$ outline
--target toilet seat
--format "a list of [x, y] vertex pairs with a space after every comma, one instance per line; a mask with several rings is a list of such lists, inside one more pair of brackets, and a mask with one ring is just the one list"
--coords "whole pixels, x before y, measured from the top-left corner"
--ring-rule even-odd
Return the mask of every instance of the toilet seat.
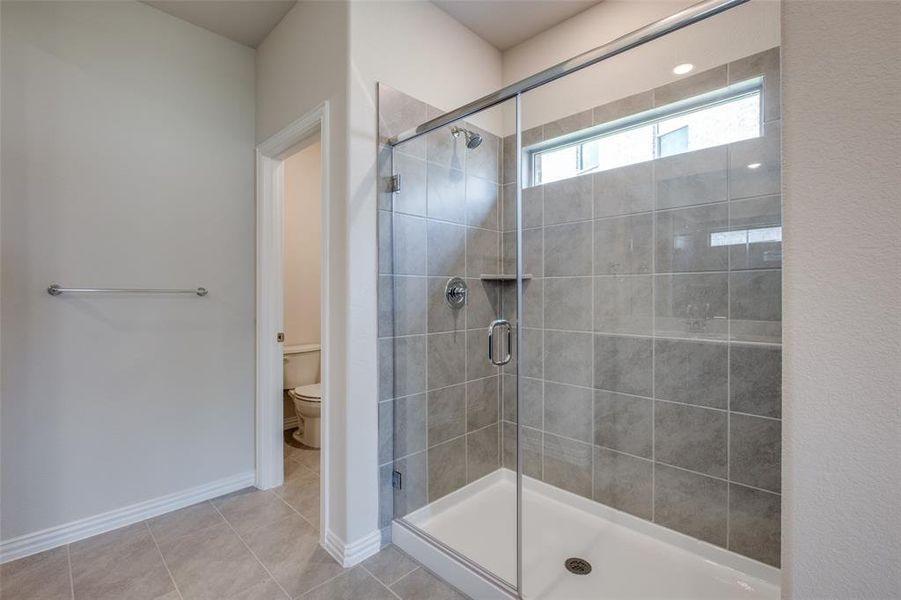
[[319, 383], [296, 387], [290, 391], [291, 393], [299, 398], [309, 402], [321, 402], [321, 384]]

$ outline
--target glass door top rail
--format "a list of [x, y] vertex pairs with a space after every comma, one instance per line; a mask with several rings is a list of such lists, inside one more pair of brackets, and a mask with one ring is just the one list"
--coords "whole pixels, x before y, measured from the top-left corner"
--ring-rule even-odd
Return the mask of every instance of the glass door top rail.
[[704, 0], [685, 9], [627, 34], [608, 43], [571, 58], [451, 111], [430, 120], [389, 140], [391, 146], [397, 145], [433, 131], [485, 109], [496, 105], [525, 92], [617, 55], [698, 22], [745, 3], [750, 0]]

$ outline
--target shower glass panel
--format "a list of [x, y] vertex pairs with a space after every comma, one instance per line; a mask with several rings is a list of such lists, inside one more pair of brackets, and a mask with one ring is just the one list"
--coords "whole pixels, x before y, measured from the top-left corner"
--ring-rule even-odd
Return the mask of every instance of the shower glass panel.
[[[381, 465], [383, 520], [392, 518], [466, 560], [502, 586], [516, 588], [516, 466], [515, 462], [516, 376], [512, 366], [515, 362], [516, 270], [510, 254], [515, 248], [515, 182], [505, 179], [505, 164], [516, 158], [502, 142], [514, 130], [512, 102], [507, 102], [425, 135], [383, 150], [380, 162], [385, 189], [380, 195], [380, 262], [379, 293]], [[385, 138], [417, 126], [442, 112], [397, 91], [380, 85], [380, 126]]]
[[[745, 587], [710, 566], [735, 559], [740, 570], [779, 566], [781, 314], [781, 195], [779, 33], [778, 4], [750, 3], [686, 28], [521, 95], [523, 270], [533, 277], [523, 282], [523, 362], [519, 380], [523, 466], [522, 535], [522, 593], [525, 598], [649, 597], [778, 598], [778, 588], [761, 581]], [[666, 545], [691, 538], [719, 547], [706, 563], [688, 552], [677, 554]], [[692, 72], [678, 76], [672, 71], [678, 63], [695, 63]], [[659, 578], [641, 576], [651, 563]]]

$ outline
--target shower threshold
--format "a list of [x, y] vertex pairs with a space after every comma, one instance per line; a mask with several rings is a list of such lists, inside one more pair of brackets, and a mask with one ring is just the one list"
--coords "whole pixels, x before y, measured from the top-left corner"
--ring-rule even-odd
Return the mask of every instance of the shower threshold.
[[[589, 600], [611, 599], [774, 600], [780, 597], [779, 570], [731, 552], [599, 504], [525, 476], [523, 487], [523, 598], [550, 600]], [[516, 582], [515, 496], [516, 492], [515, 473], [507, 469], [500, 469], [406, 516], [405, 522], [507, 582]], [[395, 543], [474, 598], [510, 598], [496, 586], [489, 585], [463, 564], [396, 521], [393, 528]], [[575, 574], [566, 570], [565, 562], [577, 556], [592, 564], [589, 574]]]

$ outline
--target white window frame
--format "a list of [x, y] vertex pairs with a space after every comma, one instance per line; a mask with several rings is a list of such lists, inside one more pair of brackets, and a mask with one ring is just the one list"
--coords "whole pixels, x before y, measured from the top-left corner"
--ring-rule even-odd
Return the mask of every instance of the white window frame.
[[[586, 143], [632, 129], [653, 125], [655, 129], [652, 151], [654, 161], [659, 157], [659, 135], [657, 131], [658, 124], [664, 120], [709, 108], [756, 94], [760, 99], [760, 105], [758, 127], [758, 138], [761, 133], [764, 110], [763, 77], [756, 77], [710, 92], [585, 129], [568, 135], [539, 143], [524, 149], [526, 165], [529, 165], [530, 181], [525, 185], [530, 186], [544, 185], [539, 179], [540, 175], [539, 157], [543, 154], [574, 146], [580, 147], [576, 154], [581, 155], [581, 147]], [[584, 174], [580, 172], [572, 177]]]

